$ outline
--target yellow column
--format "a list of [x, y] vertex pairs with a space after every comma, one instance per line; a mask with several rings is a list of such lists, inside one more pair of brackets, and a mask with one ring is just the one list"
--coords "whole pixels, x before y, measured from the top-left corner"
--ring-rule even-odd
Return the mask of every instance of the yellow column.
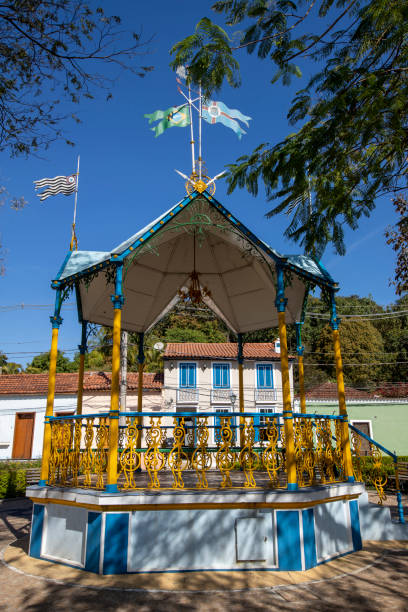
[[86, 330], [87, 322], [83, 320], [82, 325], [82, 330], [81, 345], [79, 346], [80, 354], [78, 381], [77, 404], [77, 414], [82, 416], [83, 392], [84, 373], [85, 367], [86, 341]]
[[306, 412], [306, 401], [305, 397], [304, 378], [304, 372], [303, 353], [298, 355], [299, 382], [300, 401], [301, 413], [305, 414]]
[[278, 319], [280, 343], [280, 354], [283, 400], [283, 413], [285, 437], [286, 449], [286, 460], [287, 472], [288, 490], [292, 490], [297, 489], [296, 468], [296, 464], [294, 442], [293, 417], [291, 402], [289, 369], [286, 326], [285, 317], [285, 312], [278, 312]]
[[335, 358], [336, 370], [337, 386], [339, 406], [339, 412], [344, 418], [342, 426], [342, 448], [345, 465], [346, 476], [349, 481], [354, 481], [349, 434], [348, 421], [348, 417], [345, 399], [345, 389], [344, 384], [342, 359], [340, 346], [339, 331], [337, 327], [337, 317], [334, 322], [332, 320], [334, 354]]
[[[239, 411], [242, 415], [245, 411], [244, 402], [244, 395], [243, 372], [243, 349], [242, 334], [238, 333], [238, 365], [239, 387]], [[244, 445], [244, 430], [245, 422], [244, 417], [240, 417], [240, 443], [241, 449]]]
[[56, 368], [58, 352], [58, 341], [59, 327], [62, 321], [59, 315], [60, 305], [60, 297], [58, 292], [56, 300], [57, 304], [54, 316], [51, 317], [52, 327], [52, 338], [50, 356], [49, 376], [47, 400], [45, 418], [43, 446], [41, 474], [39, 485], [44, 486], [47, 484], [49, 472], [49, 464], [51, 448], [51, 425], [49, 419], [53, 414], [54, 398], [55, 394]]
[[118, 443], [119, 435], [119, 402], [120, 380], [120, 349], [121, 327], [121, 310], [124, 300], [122, 293], [122, 264], [116, 269], [116, 281], [115, 285], [116, 293], [111, 298], [114, 305], [113, 338], [111, 396], [109, 420], [109, 440], [106, 491], [111, 492], [117, 492]]

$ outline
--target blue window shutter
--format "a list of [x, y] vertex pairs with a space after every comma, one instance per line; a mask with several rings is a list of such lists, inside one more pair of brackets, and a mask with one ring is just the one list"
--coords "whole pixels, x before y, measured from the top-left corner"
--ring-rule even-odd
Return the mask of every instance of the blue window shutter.
[[188, 386], [191, 387], [196, 387], [196, 365], [194, 364], [189, 364], [189, 377]]
[[257, 384], [258, 388], [273, 388], [273, 376], [272, 365], [268, 364], [258, 364], [257, 367]]
[[186, 369], [185, 364], [180, 364], [180, 387], [185, 387], [186, 385]]

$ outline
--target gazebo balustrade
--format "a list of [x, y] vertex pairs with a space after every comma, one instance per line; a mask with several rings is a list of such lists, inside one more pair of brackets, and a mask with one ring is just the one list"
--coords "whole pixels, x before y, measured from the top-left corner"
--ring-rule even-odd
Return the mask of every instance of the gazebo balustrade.
[[[256, 419], [257, 413], [180, 412], [144, 412], [141, 425], [139, 412], [119, 413], [120, 420], [107, 411], [103, 414], [49, 417], [51, 435], [50, 454], [48, 466], [48, 485], [62, 487], [79, 487], [87, 489], [111, 490], [110, 485], [115, 484], [119, 490], [178, 489], [197, 489], [204, 488], [219, 489], [242, 488], [291, 489], [290, 482], [286, 428], [280, 424], [281, 413], [265, 412], [261, 423]], [[298, 487], [347, 481], [341, 438], [344, 416], [296, 414], [293, 418], [294, 463]], [[113, 452], [117, 477], [113, 484], [108, 462], [113, 446], [109, 443], [112, 429], [118, 425], [117, 445]]]

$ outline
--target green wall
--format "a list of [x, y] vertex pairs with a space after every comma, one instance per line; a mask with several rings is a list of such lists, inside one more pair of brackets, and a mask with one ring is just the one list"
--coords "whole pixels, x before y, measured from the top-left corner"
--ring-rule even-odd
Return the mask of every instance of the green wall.
[[[356, 420], [371, 421], [372, 435], [373, 439], [378, 442], [391, 451], [401, 455], [408, 456], [408, 400], [405, 402], [392, 403], [378, 402], [367, 403], [347, 401], [347, 408], [350, 422]], [[307, 402], [307, 413], [333, 414], [337, 414], [338, 410], [337, 405], [333, 402]]]

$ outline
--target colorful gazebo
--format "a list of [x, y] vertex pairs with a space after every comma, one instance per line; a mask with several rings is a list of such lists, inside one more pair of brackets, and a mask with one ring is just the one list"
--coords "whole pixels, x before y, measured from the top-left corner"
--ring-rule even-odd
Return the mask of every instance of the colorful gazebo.
[[[338, 286], [319, 261], [303, 255], [282, 255], [259, 239], [215, 198], [210, 187], [200, 180], [184, 199], [110, 252], [70, 251], [52, 285], [56, 295], [52, 326], [52, 341], [41, 478], [39, 485], [26, 490], [34, 502], [30, 556], [76, 565], [90, 571], [110, 574], [141, 571], [242, 568], [288, 570], [308, 569], [330, 558], [362, 548], [358, 500], [365, 487], [355, 479], [350, 448], [335, 297]], [[205, 303], [236, 334], [240, 389], [239, 412], [221, 416], [211, 412], [143, 412], [141, 388], [137, 412], [124, 412], [119, 404], [119, 365], [121, 329], [140, 334], [139, 373], [143, 373], [143, 336], [180, 300]], [[300, 334], [308, 292], [318, 286], [329, 306], [336, 366], [339, 409], [338, 415], [306, 415], [303, 385], [303, 351]], [[282, 379], [283, 421], [276, 412], [265, 413], [260, 421], [244, 407], [242, 334], [274, 326], [279, 328]], [[57, 346], [62, 304], [71, 291], [75, 292], [82, 332], [77, 414], [67, 418], [53, 415]], [[113, 326], [112, 381], [110, 406], [104, 413], [82, 415], [82, 388], [88, 323]], [[290, 391], [286, 323], [297, 324], [301, 412], [293, 414]], [[210, 429], [217, 428], [216, 443], [210, 444]]]

